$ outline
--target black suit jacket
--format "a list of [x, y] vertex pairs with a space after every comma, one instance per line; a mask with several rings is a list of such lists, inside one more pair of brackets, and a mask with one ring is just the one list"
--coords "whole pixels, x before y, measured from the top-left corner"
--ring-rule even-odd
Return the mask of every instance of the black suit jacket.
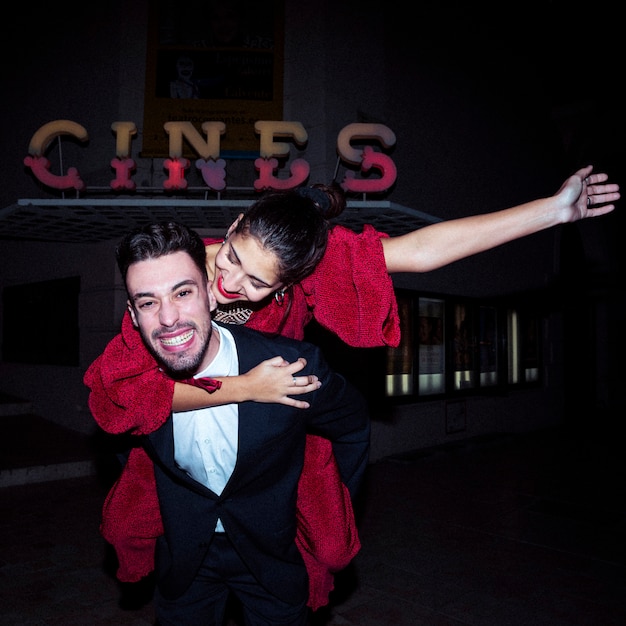
[[144, 446], [154, 461], [157, 487], [165, 534], [158, 539], [156, 570], [160, 592], [167, 598], [175, 598], [181, 595], [192, 581], [208, 549], [218, 517], [243, 560], [266, 589], [284, 601], [295, 602], [307, 596], [308, 583], [304, 563], [295, 543], [297, 486], [303, 463], [306, 432], [318, 434], [331, 440], [342, 478], [354, 498], [368, 462], [370, 423], [365, 399], [343, 376], [331, 370], [319, 349], [308, 343], [280, 337], [271, 337], [244, 327], [228, 325], [237, 345], [240, 372], [244, 373], [265, 359], [280, 355], [290, 362], [301, 356], [307, 358], [307, 366], [300, 374], [315, 373], [323, 383], [320, 389], [305, 396], [311, 405], [309, 409], [299, 409], [279, 404], [248, 402], [239, 404], [239, 437], [237, 462], [231, 478], [219, 496], [191, 478], [175, 465], [172, 419], [168, 419], [160, 429], [144, 437]]

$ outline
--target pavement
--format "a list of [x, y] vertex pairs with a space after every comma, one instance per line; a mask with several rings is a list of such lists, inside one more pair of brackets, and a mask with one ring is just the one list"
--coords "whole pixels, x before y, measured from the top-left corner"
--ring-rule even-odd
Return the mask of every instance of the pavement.
[[[498, 434], [393, 456], [369, 465], [359, 522], [362, 549], [348, 569], [338, 575], [330, 606], [315, 613], [310, 626], [625, 626], [626, 618], [626, 461], [619, 438], [603, 427], [593, 432], [563, 428], [524, 434]], [[0, 448], [0, 625], [4, 626], [145, 626], [154, 624], [150, 581], [136, 586], [122, 586], [115, 580], [115, 556], [98, 531], [102, 503], [117, 470], [110, 441], [70, 432], [32, 415], [0, 416], [5, 429]], [[226, 626], [244, 626], [233, 610]]]

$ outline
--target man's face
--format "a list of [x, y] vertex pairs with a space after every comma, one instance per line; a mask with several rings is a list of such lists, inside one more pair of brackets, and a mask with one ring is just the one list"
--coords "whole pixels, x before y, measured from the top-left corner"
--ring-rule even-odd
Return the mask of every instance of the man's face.
[[186, 252], [178, 252], [157, 258], [139, 262], [129, 266], [126, 278], [126, 285], [129, 296], [128, 307], [133, 322], [140, 332], [145, 344], [162, 366], [174, 373], [191, 375], [200, 371], [210, 363], [217, 349], [210, 350], [211, 338], [211, 312], [216, 306], [215, 298], [210, 294], [208, 283]]

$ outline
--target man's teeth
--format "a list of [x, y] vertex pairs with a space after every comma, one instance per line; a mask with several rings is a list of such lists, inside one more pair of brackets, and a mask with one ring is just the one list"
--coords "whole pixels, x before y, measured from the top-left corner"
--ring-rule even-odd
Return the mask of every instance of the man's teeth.
[[174, 346], [183, 344], [190, 340], [192, 336], [194, 331], [192, 330], [182, 334], [175, 337], [167, 338], [161, 338], [161, 343], [167, 346]]

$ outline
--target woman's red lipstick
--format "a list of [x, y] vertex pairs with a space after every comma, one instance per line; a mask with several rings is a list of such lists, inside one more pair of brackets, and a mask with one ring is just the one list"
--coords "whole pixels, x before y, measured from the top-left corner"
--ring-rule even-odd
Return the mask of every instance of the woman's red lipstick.
[[234, 293], [226, 292], [223, 287], [223, 278], [224, 277], [220, 276], [217, 281], [217, 286], [219, 291], [225, 298], [234, 299], [238, 298], [240, 294], [236, 293]]

